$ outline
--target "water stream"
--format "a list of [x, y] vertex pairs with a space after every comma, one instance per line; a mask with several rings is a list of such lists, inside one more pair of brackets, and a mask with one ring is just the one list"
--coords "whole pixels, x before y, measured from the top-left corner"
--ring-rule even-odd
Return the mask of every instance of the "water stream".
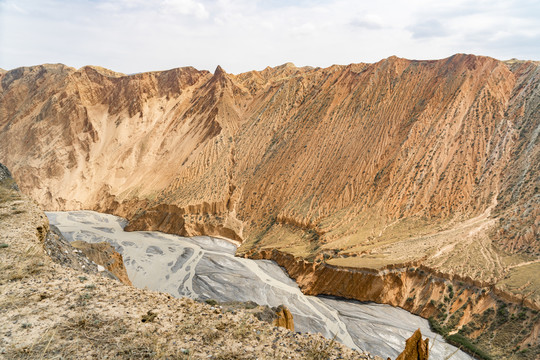
[[105, 241], [113, 245], [118, 252], [122, 254], [129, 278], [135, 286], [168, 293], [177, 297], [185, 296], [202, 299], [214, 299], [220, 301], [253, 301], [262, 305], [277, 306], [284, 303], [293, 314], [296, 331], [320, 333], [329, 338], [334, 338], [350, 347], [367, 351], [375, 355], [394, 358], [403, 350], [405, 341], [419, 327], [425, 337], [430, 337], [431, 359], [443, 359], [460, 360], [471, 359], [471, 357], [445, 342], [429, 329], [427, 321], [404, 310], [386, 305], [345, 300], [329, 297], [304, 295], [294, 281], [288, 277], [285, 271], [272, 261], [247, 259], [235, 257], [236, 245], [224, 240], [205, 236], [198, 236], [189, 238], [157, 232], [124, 232], [125, 220], [115, 216], [89, 211], [74, 211], [70, 212], [47, 212], [50, 223], [57, 226], [68, 241], [81, 240], [93, 243]]

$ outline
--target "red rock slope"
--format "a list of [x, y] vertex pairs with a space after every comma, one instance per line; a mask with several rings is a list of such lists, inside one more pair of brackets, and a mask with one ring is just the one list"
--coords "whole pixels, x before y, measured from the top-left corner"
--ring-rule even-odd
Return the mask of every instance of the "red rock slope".
[[[210, 234], [243, 241], [240, 253], [256, 257], [269, 256], [276, 259], [291, 255], [329, 269], [366, 269], [374, 272], [413, 266], [441, 274], [442, 282], [454, 279], [482, 287], [496, 286], [498, 293], [538, 308], [540, 289], [538, 274], [540, 247], [539, 143], [540, 124], [539, 65], [535, 62], [502, 62], [491, 58], [460, 54], [438, 61], [414, 61], [392, 57], [373, 64], [355, 64], [325, 68], [298, 68], [291, 64], [231, 76], [218, 66], [214, 74], [189, 67], [127, 76], [97, 67], [71, 68], [59, 64], [16, 69], [0, 74], [0, 160], [9, 166], [21, 188], [48, 210], [89, 209], [114, 213], [131, 219], [128, 229], [153, 229], [185, 235]], [[435, 295], [420, 296], [422, 304], [405, 305], [406, 296], [421, 290], [401, 288], [401, 296], [390, 301], [420, 313]], [[335, 291], [333, 284], [314, 278], [305, 288], [315, 293]], [[357, 297], [354, 291], [343, 296]]]
[[50, 210], [88, 208], [112, 211], [135, 220], [132, 227], [149, 227], [188, 234], [204, 233], [219, 234], [246, 241], [250, 248], [279, 232], [296, 244], [300, 253], [314, 253], [315, 247], [353, 251], [364, 250], [365, 245], [442, 229], [494, 209], [500, 215], [517, 206], [530, 210], [525, 217], [532, 223], [527, 229], [505, 217], [507, 225], [494, 235], [508, 251], [538, 253], [537, 201], [534, 197], [538, 164], [538, 65], [532, 62], [508, 64], [486, 57], [459, 55], [437, 61], [413, 61], [392, 57], [373, 64], [359, 64], [322, 69], [296, 68], [292, 64], [231, 76], [218, 67], [215, 74], [188, 68], [126, 76], [96, 67], [87, 67], [77, 70], [61, 65], [47, 65], [11, 70], [1, 77], [0, 156], [11, 167], [22, 189]]

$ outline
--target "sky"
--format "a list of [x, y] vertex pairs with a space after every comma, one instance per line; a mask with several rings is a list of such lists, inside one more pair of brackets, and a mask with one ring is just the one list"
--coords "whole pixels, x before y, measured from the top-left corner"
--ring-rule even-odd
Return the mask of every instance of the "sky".
[[331, 65], [378, 61], [393, 55], [410, 59], [440, 59], [460, 52], [494, 57], [503, 60], [509, 59], [540, 60], [540, 0], [406, 0], [311, 0], [287, 1], [281, 0], [0, 0], [0, 67], [6, 70], [45, 63], [61, 63], [77, 68], [87, 65], [96, 65], [127, 74], [187, 66], [214, 71], [217, 65], [234, 74], [292, 62], [296, 65], [326, 67]]

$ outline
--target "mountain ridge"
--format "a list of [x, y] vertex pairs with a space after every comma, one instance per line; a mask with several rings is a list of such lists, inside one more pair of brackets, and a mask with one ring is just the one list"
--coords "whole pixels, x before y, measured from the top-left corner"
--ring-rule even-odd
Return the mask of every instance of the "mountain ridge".
[[[206, 202], [216, 212], [229, 211], [239, 195], [245, 198], [241, 205], [245, 214], [258, 198], [238, 194], [243, 189], [272, 185], [261, 181], [237, 185], [250, 169], [266, 166], [271, 173], [294, 174], [291, 154], [300, 154], [299, 165], [305, 174], [309, 166], [327, 169], [325, 175], [338, 184], [332, 186], [337, 192], [325, 192], [326, 183], [315, 176], [312, 181], [296, 181], [294, 186], [279, 190], [268, 199], [275, 203], [277, 198], [291, 198], [291, 192], [304, 195], [285, 204], [260, 204], [272, 207], [275, 221], [306, 229], [325, 228], [324, 221], [338, 209], [349, 209], [355, 219], [366, 207], [377, 210], [388, 222], [423, 214], [431, 222], [444, 218], [478, 216], [493, 205], [499, 192], [501, 157], [511, 152], [511, 125], [504, 115], [511, 96], [517, 81], [512, 69], [521, 77], [533, 63], [518, 63], [508, 65], [491, 58], [457, 54], [444, 60], [412, 61], [393, 56], [373, 64], [351, 64], [344, 67], [314, 68], [297, 68], [291, 64], [235, 75], [228, 74], [219, 66], [214, 74], [189, 67], [117, 77], [98, 67], [86, 67], [76, 70], [58, 64], [16, 69], [2, 76], [2, 102], [5, 115], [1, 122], [5, 138], [14, 121], [25, 117], [24, 109], [33, 103], [14, 109], [20, 102], [10, 103], [10, 88], [24, 73], [43, 90], [51, 89], [52, 81], [59, 81], [64, 90], [52, 97], [49, 93], [26, 94], [25, 98], [48, 97], [32, 120], [38, 123], [51, 114], [58, 118], [52, 124], [60, 127], [61, 132], [70, 131], [69, 136], [63, 134], [65, 147], [81, 146], [79, 160], [73, 152], [50, 156], [70, 167], [102, 156], [110, 141], [126, 149], [116, 161], [121, 167], [135, 168], [138, 160], [144, 159], [149, 137], [162, 138], [160, 143], [152, 142], [152, 163], [156, 160], [166, 168], [172, 165], [180, 169], [176, 176], [160, 171], [138, 176], [138, 180], [111, 185], [115, 199], [146, 201], [152, 188], [158, 189], [153, 202], [204, 208]], [[404, 71], [413, 72], [418, 65], [426, 67], [416, 71], [426, 72], [441, 64], [428, 81], [437, 81], [442, 84], [418, 90], [416, 104], [398, 102], [410, 89], [395, 87]], [[62, 194], [43, 194], [44, 186], [36, 186], [43, 189], [37, 200], [51, 210], [95, 207], [99, 200], [79, 195], [63, 199]], [[176, 191], [198, 173], [215, 176], [220, 189], [201, 196]], [[503, 96], [485, 107], [489, 112], [470, 122], [471, 114], [479, 114], [478, 96], [490, 99], [494, 94]], [[354, 132], [339, 141], [329, 141], [321, 147], [316, 139], [326, 139], [329, 134], [337, 134], [345, 128], [351, 128]], [[315, 110], [316, 122], [306, 121], [312, 114], [296, 110], [325, 101], [324, 106]], [[270, 117], [263, 113], [265, 124], [257, 124], [256, 111], [261, 111], [261, 106], [275, 106]], [[463, 78], [469, 70], [490, 76], [486, 83]], [[141, 181], [153, 178], [153, 182], [141, 197], [126, 188], [141, 188]], [[465, 107], [465, 114], [446, 121], [445, 109], [431, 113], [442, 104], [455, 114]], [[317, 230], [331, 241], [348, 236], [340, 232]], [[10, 145], [0, 151], [16, 175], [19, 170], [17, 164], [9, 163]], [[330, 174], [330, 158], [349, 179]], [[56, 178], [61, 170], [57, 164], [50, 164], [46, 178]], [[533, 251], [538, 252], [538, 245], [521, 239], [509, 248], [533, 246]], [[252, 148], [250, 128], [256, 131], [256, 137], [266, 148]], [[205, 161], [227, 164], [226, 169], [205, 169]], [[312, 83], [320, 81], [325, 85], [332, 76], [332, 87], [318, 97], [323, 90]], [[28, 124], [33, 143], [37, 143], [38, 124]], [[525, 155], [536, 151], [534, 131]], [[61, 124], [63, 118], [72, 117], [74, 112], [82, 121]], [[458, 98], [463, 91], [472, 89], [476, 98]], [[462, 169], [448, 154], [460, 157], [468, 168]], [[430, 153], [424, 154], [414, 147], [421, 140]], [[476, 147], [464, 154], [454, 144]], [[300, 130], [313, 133], [311, 139], [294, 134]], [[302, 125], [286, 119], [295, 112]], [[102, 139], [103, 133], [116, 132], [114, 139]], [[256, 214], [244, 220], [261, 221], [262, 215]], [[172, 164], [170, 158], [183, 158], [182, 165]], [[143, 138], [132, 135], [139, 129], [147, 132]], [[90, 186], [84, 195], [96, 193], [96, 186]], [[454, 100], [440, 93], [449, 88]], [[524, 105], [512, 109], [518, 118]], [[362, 142], [359, 147], [351, 142], [354, 137]], [[357, 86], [362, 77], [366, 78], [363, 88]], [[184, 137], [181, 142], [173, 138], [173, 133]], [[332, 154], [325, 151], [326, 146], [336, 148]], [[207, 144], [214, 137], [220, 144]], [[481, 152], [491, 151], [491, 160]], [[181, 123], [183, 118], [192, 118], [189, 123]], [[263, 91], [274, 94], [269, 100]], [[288, 93], [277, 101], [281, 91]], [[490, 190], [488, 194], [481, 191], [482, 186]], [[39, 158], [35, 151], [28, 158]], [[167, 119], [167, 126], [161, 125], [162, 119]], [[381, 140], [370, 145], [371, 138]], [[153, 125], [163, 127], [156, 132]], [[439, 122], [446, 127], [438, 130]], [[281, 157], [276, 163], [271, 157]], [[308, 198], [315, 197], [319, 205]], [[113, 120], [117, 129], [110, 128]], [[374, 82], [382, 83], [382, 90]], [[493, 209], [500, 214], [500, 206]]]
[[74, 69], [58, 65], [17, 69], [0, 75], [0, 159], [10, 167], [22, 190], [33, 197], [48, 210], [88, 209], [112, 213], [130, 219], [128, 230], [158, 230], [187, 236], [202, 234], [226, 237], [243, 242], [238, 254], [253, 256], [274, 249], [314, 264], [322, 263], [343, 268], [380, 268], [412, 262], [449, 275], [495, 285], [518, 297], [539, 302], [540, 283], [528, 277], [539, 263], [540, 243], [539, 147], [540, 117], [540, 74], [537, 62], [507, 61], [459, 53], [446, 59], [421, 61], [391, 57], [372, 64], [335, 65], [325, 68], [296, 67], [291, 64], [233, 75], [218, 67], [214, 74], [189, 67], [117, 77], [91, 67]]

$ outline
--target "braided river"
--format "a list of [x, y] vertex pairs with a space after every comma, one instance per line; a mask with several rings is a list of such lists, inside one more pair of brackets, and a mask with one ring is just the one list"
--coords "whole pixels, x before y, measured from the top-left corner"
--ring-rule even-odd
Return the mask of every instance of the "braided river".
[[47, 212], [50, 223], [58, 228], [68, 241], [81, 240], [92, 243], [107, 241], [122, 255], [128, 275], [134, 286], [167, 293], [177, 297], [185, 296], [199, 300], [214, 299], [220, 302], [235, 301], [253, 301], [259, 304], [273, 307], [285, 304], [294, 316], [295, 331], [319, 333], [328, 338], [333, 338], [352, 348], [367, 351], [374, 355], [396, 358], [403, 349], [406, 340], [419, 327], [423, 335], [430, 339], [430, 359], [446, 359], [457, 360], [472, 359], [470, 356], [447, 343], [430, 329], [427, 321], [402, 309], [390, 306], [322, 296], [305, 296], [297, 285], [280, 266], [270, 260], [254, 260], [235, 257], [237, 245], [226, 240], [207, 236], [184, 237], [157, 232], [125, 232], [126, 220], [116, 216], [89, 211], [70, 211], [66, 212]]

